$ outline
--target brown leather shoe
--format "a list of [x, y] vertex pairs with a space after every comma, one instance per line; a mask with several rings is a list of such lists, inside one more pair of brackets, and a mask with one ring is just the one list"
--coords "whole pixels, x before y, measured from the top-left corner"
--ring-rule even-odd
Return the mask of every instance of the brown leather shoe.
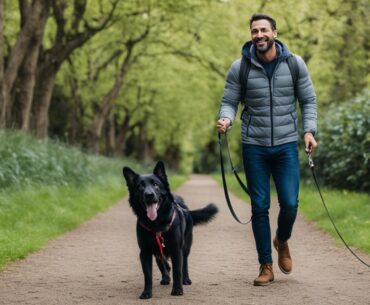
[[276, 236], [273, 241], [274, 246], [278, 253], [278, 265], [281, 271], [285, 274], [290, 274], [292, 270], [292, 261], [289, 250], [288, 243], [287, 241], [282, 242], [281, 240], [280, 242]]
[[258, 277], [254, 280], [254, 286], [264, 286], [268, 285], [274, 280], [274, 276], [273, 272], [272, 263], [268, 263], [266, 264], [261, 264], [260, 268], [260, 272]]

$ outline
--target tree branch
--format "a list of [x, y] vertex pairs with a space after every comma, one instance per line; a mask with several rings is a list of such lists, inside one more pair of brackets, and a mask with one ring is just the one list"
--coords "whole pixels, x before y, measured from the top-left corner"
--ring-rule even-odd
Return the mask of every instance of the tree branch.
[[97, 81], [99, 76], [100, 72], [104, 69], [111, 63], [121, 55], [122, 55], [123, 51], [121, 50], [117, 50], [108, 58], [101, 64], [96, 68], [95, 72], [90, 79], [95, 82]]
[[29, 13], [30, 5], [29, 5], [27, 0], [19, 0], [19, 6], [21, 21], [20, 23], [21, 27], [22, 28], [26, 21], [26, 19]]
[[57, 26], [57, 30], [55, 40], [57, 42], [62, 41], [65, 36], [65, 28], [66, 20], [64, 16], [64, 12], [66, 8], [66, 5], [65, 0], [61, 1], [56, 0], [52, 0], [51, 4], [52, 4], [53, 13]]
[[73, 31], [77, 33], [79, 28], [79, 25], [82, 19], [86, 9], [87, 0], [74, 0], [74, 10], [73, 14], [72, 27]]

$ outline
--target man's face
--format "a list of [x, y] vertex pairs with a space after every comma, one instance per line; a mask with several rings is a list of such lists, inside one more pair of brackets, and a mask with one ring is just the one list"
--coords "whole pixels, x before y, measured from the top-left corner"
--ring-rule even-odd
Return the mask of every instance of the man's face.
[[276, 36], [276, 31], [272, 30], [271, 25], [269, 21], [265, 19], [260, 19], [262, 20], [257, 20], [252, 22], [251, 27], [251, 35], [252, 41], [255, 46], [256, 47], [258, 52], [263, 53], [267, 52], [273, 46], [274, 40]]

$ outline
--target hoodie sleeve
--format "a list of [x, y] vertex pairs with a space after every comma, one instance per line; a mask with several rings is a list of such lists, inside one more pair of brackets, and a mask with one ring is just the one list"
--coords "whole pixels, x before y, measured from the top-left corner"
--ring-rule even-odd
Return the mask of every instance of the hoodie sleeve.
[[316, 96], [314, 88], [308, 72], [307, 66], [301, 57], [296, 55], [297, 60], [299, 69], [299, 77], [297, 87], [297, 93], [301, 111], [302, 115], [303, 127], [304, 133], [310, 132], [315, 134], [317, 130], [317, 107]]
[[240, 100], [240, 86], [239, 75], [240, 65], [241, 59], [237, 59], [239, 60], [234, 61], [231, 66], [228, 72], [224, 89], [224, 93], [221, 101], [221, 105], [219, 113], [219, 118], [226, 118], [230, 119], [231, 123], [233, 123], [238, 109], [238, 105]]

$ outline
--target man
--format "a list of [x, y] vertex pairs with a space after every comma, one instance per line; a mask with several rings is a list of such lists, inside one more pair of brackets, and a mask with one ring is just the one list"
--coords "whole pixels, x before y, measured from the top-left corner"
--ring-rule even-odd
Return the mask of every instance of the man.
[[[259, 276], [254, 280], [254, 285], [259, 286], [267, 285], [274, 280], [271, 251], [271, 236], [269, 220], [270, 194], [270, 175], [274, 179], [280, 207], [277, 230], [273, 242], [278, 254], [278, 266], [284, 274], [289, 274], [292, 269], [292, 262], [287, 241], [291, 236], [293, 225], [297, 214], [299, 185], [299, 166], [297, 144], [298, 137], [297, 128], [296, 97], [298, 99], [302, 114], [305, 148], [312, 153], [317, 146], [315, 138], [317, 114], [316, 107], [316, 95], [305, 64], [301, 57], [294, 55], [298, 66], [299, 76], [295, 87], [287, 59], [291, 54], [286, 45], [277, 39], [276, 22], [271, 16], [263, 14], [254, 14], [250, 20], [251, 41], [246, 42], [242, 49], [242, 54], [251, 64], [246, 88], [244, 109], [241, 117], [242, 123], [241, 131], [243, 159], [248, 186], [251, 195], [252, 207], [252, 225], [260, 266]], [[227, 77], [217, 125], [218, 132], [225, 133], [231, 126], [234, 120], [241, 97], [240, 72], [241, 58], [232, 64]]]

